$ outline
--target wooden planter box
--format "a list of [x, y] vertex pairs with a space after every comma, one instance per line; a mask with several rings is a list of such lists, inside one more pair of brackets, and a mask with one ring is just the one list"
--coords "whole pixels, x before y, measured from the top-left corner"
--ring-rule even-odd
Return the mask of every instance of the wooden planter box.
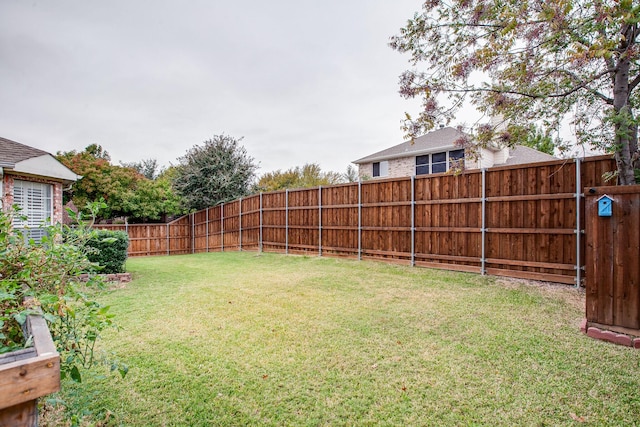
[[26, 331], [25, 336], [31, 336], [33, 341], [33, 347], [0, 355], [0, 427], [7, 426], [37, 426], [38, 421], [37, 408], [37, 398], [60, 390], [60, 357], [57, 352], [45, 320], [41, 315], [30, 315], [27, 320], [25, 326]]

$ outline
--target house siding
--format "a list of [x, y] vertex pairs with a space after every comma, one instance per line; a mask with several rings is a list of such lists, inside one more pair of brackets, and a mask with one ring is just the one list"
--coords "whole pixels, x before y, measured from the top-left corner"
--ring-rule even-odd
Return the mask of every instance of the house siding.
[[369, 179], [373, 177], [373, 163], [365, 163], [363, 164], [359, 164], [358, 167], [358, 175], [360, 180], [362, 180]]
[[[415, 156], [413, 156], [400, 158], [387, 160], [389, 167], [389, 175], [382, 177], [375, 177], [378, 178], [396, 178], [400, 177], [411, 176], [415, 174]], [[373, 178], [373, 162], [360, 164], [358, 166], [359, 179], [368, 179]]]

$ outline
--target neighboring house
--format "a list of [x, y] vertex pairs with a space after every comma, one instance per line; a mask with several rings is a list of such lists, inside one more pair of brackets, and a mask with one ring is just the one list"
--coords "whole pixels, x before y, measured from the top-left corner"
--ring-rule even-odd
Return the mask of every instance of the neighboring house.
[[81, 178], [61, 163], [50, 153], [0, 137], [0, 198], [2, 210], [8, 211], [14, 205], [20, 206], [22, 214], [26, 216], [26, 220], [14, 219], [14, 227], [23, 230], [30, 238], [39, 241], [46, 231], [40, 227], [63, 221], [63, 188]]
[[528, 147], [518, 146], [512, 148], [504, 147], [482, 148], [478, 160], [465, 159], [465, 150], [456, 145], [456, 141], [463, 137], [463, 133], [453, 127], [443, 127], [416, 138], [414, 142], [408, 141], [359, 159], [352, 162], [358, 165], [360, 178], [400, 177], [447, 172], [451, 167], [453, 163], [463, 161], [465, 169], [471, 169], [486, 168], [499, 165], [509, 165], [554, 160], [555, 157]]

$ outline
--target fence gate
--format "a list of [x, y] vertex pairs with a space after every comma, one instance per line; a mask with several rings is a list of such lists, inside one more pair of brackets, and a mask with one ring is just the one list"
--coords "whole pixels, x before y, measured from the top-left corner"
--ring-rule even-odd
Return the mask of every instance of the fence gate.
[[589, 325], [623, 333], [640, 336], [640, 185], [628, 186], [585, 188], [586, 250], [585, 259], [586, 265], [586, 317]]

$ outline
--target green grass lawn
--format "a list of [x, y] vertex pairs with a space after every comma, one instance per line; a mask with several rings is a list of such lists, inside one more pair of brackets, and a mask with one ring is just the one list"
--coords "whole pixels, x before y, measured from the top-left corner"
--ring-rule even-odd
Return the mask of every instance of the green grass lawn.
[[584, 311], [584, 295], [567, 286], [543, 286], [466, 274], [339, 259], [248, 253], [213, 253], [196, 255], [129, 259], [126, 269], [134, 274], [134, 281], [97, 298], [110, 306], [123, 330], [106, 333], [101, 345], [131, 367], [126, 379], [114, 376], [103, 380], [87, 378], [81, 385], [66, 384], [62, 398], [78, 407], [85, 406], [95, 419], [107, 419], [107, 425], [275, 425], [389, 425], [640, 425], [640, 351], [588, 339], [578, 331]]

